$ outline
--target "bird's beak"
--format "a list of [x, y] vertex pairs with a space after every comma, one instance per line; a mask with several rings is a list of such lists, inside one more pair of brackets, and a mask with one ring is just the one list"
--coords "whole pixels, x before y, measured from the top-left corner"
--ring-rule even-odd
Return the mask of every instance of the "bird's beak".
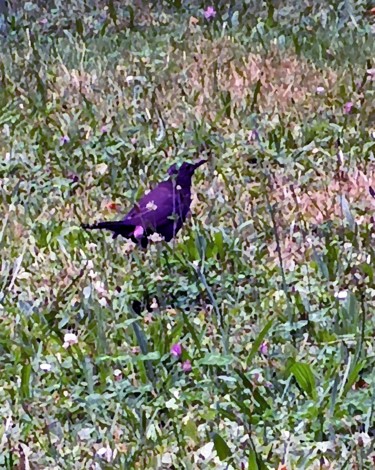
[[208, 161], [207, 159], [203, 159], [194, 164], [194, 169], [196, 169]]

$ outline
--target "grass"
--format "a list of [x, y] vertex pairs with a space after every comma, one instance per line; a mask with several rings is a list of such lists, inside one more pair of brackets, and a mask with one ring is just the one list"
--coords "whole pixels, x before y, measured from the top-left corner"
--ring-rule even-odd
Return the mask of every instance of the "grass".
[[[84, 2], [76, 0], [65, 6], [58, 2], [48, 11], [41, 2], [11, 5], [3, 27], [0, 75], [0, 166], [1, 258], [0, 281], [0, 411], [0, 467], [7, 469], [140, 468], [371, 469], [374, 461], [374, 205], [374, 153], [373, 20], [366, 2], [230, 2], [213, 2], [217, 16], [205, 21], [202, 2]], [[194, 177], [193, 215], [172, 243], [155, 243], [145, 252], [123, 239], [112, 240], [110, 234], [83, 232], [79, 223], [120, 217], [146, 189], [164, 178], [171, 163], [194, 159], [200, 151], [208, 153], [209, 161]], [[181, 344], [182, 357], [173, 357], [171, 346]], [[76, 334], [77, 340], [64, 347], [66, 333]]]

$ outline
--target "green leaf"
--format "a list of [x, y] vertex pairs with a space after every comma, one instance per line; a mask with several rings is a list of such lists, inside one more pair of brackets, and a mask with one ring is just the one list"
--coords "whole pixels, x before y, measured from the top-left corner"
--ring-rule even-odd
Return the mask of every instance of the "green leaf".
[[249, 452], [248, 465], [248, 469], [251, 470], [268, 470], [268, 468], [265, 464], [262, 459], [255, 451], [256, 450], [252, 450]]
[[220, 460], [222, 461], [229, 457], [232, 453], [230, 449], [224, 440], [219, 434], [215, 433], [213, 438], [214, 446]]
[[259, 470], [256, 453], [253, 449], [249, 452], [248, 467], [249, 469], [254, 470]]
[[199, 439], [197, 427], [194, 421], [190, 419], [189, 419], [185, 425], [184, 427], [184, 431], [185, 435], [189, 437], [193, 442], [198, 443], [199, 441]]
[[225, 366], [230, 364], [233, 362], [233, 358], [230, 356], [224, 356], [219, 354], [211, 353], [213, 354], [208, 354], [201, 359], [196, 363], [199, 365], [204, 365], [221, 366]]
[[254, 358], [258, 351], [260, 346], [268, 332], [272, 326], [274, 320], [270, 320], [265, 326], [253, 343], [252, 348], [246, 362], [248, 367], [250, 365], [253, 358]]
[[24, 399], [26, 398], [30, 398], [30, 388], [31, 368], [31, 364], [29, 363], [25, 363], [22, 368], [21, 377], [21, 394]]
[[137, 360], [145, 361], [152, 360], [156, 360], [160, 359], [160, 353], [157, 351], [153, 352], [149, 352], [149, 353], [145, 355], [141, 355], [137, 356]]
[[316, 387], [315, 378], [310, 365], [305, 363], [298, 363], [296, 362], [291, 366], [290, 371], [295, 378], [298, 384], [301, 388], [310, 398], [315, 399], [317, 394], [316, 393]]
[[346, 395], [352, 387], [358, 378], [360, 372], [364, 366], [365, 365], [365, 361], [360, 361], [362, 362], [359, 362], [353, 367], [348, 376], [347, 382], [344, 388], [343, 393], [343, 397], [347, 396]]

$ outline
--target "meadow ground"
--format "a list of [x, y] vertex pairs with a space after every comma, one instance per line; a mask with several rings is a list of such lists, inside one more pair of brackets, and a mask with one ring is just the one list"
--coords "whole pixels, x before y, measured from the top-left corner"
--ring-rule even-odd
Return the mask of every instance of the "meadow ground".
[[[1, 257], [0, 284], [0, 467], [6, 469], [197, 469], [366, 469], [374, 466], [375, 329], [374, 240], [375, 180], [374, 20], [369, 3], [358, 1], [305, 1], [163, 2], [57, 0], [44, 9], [45, 2], [13, 2], [1, 27], [0, 74], [0, 235]], [[146, 253], [123, 239], [112, 240], [110, 233], [84, 232], [79, 224], [120, 217], [147, 188], [164, 178], [171, 163], [195, 159], [198, 151], [209, 155], [209, 163], [196, 171], [192, 215], [173, 243], [153, 243]]]

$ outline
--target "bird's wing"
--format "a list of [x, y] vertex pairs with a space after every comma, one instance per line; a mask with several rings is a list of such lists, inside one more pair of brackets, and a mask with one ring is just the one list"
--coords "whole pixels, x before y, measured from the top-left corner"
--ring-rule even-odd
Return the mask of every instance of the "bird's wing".
[[176, 190], [172, 181], [166, 181], [161, 183], [155, 188], [141, 198], [124, 218], [123, 222], [136, 226], [139, 225], [145, 228], [152, 228], [155, 230], [159, 226], [165, 224], [174, 213], [178, 213], [179, 209], [176, 205], [178, 205], [179, 198], [177, 197]]

